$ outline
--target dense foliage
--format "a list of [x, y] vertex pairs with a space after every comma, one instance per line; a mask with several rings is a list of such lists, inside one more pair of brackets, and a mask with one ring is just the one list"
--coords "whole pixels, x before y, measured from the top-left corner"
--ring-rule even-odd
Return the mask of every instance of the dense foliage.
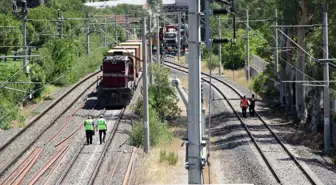
[[[40, 101], [50, 85], [62, 86], [74, 83], [87, 74], [97, 69], [101, 64], [101, 60], [107, 49], [104, 46], [104, 36], [106, 33], [108, 48], [125, 39], [126, 33], [124, 26], [119, 26], [115, 29], [113, 23], [105, 27], [101, 24], [104, 20], [101, 15], [106, 14], [124, 14], [126, 10], [135, 15], [141, 16], [145, 14], [145, 10], [140, 6], [122, 5], [112, 8], [108, 8], [98, 11], [94, 8], [84, 6], [82, 0], [46, 0], [44, 4], [37, 6], [30, 4], [28, 10], [27, 19], [27, 36], [28, 54], [37, 55], [39, 56], [29, 59], [30, 73], [27, 75], [22, 71], [22, 59], [8, 59], [4, 62], [0, 60], [0, 82], [35, 82], [32, 84], [1, 84], [0, 95], [0, 128], [7, 129], [14, 125], [14, 123], [23, 122], [24, 118], [20, 111], [20, 107], [30, 101]], [[0, 33], [0, 55], [3, 56], [9, 55], [22, 54], [22, 46], [23, 42], [22, 29], [22, 20], [20, 17], [20, 7], [18, 7], [19, 13], [11, 13], [11, 2], [6, 0], [0, 0], [1, 5], [0, 10], [0, 26], [5, 26]], [[85, 20], [86, 14], [90, 15], [89, 27], [90, 29], [90, 54], [87, 56]], [[58, 38], [58, 28], [57, 19], [58, 9], [60, 9], [62, 18], [76, 18], [72, 19], [64, 20], [62, 24], [63, 38]]]
[[[171, 135], [168, 130], [168, 123], [166, 122], [179, 115], [181, 111], [177, 105], [178, 101], [178, 97], [176, 96], [174, 86], [173, 88], [169, 79], [170, 75], [169, 69], [165, 67], [161, 64], [155, 64], [150, 68], [150, 73], [153, 75], [154, 83], [149, 86], [149, 119], [150, 135], [150, 139], [151, 145], [155, 145], [164, 140], [170, 139]], [[142, 146], [144, 141], [143, 134], [144, 136], [143, 121], [140, 121], [135, 127], [131, 136], [131, 143], [136, 146]], [[143, 104], [143, 99], [139, 98], [137, 103], [135, 106], [135, 113], [142, 118], [144, 113]]]

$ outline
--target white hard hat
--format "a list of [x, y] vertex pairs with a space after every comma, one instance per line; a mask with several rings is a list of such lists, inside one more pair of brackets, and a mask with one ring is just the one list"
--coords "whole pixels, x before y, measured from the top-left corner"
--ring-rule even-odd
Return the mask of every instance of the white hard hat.
[[100, 118], [103, 118], [103, 115], [100, 115]]

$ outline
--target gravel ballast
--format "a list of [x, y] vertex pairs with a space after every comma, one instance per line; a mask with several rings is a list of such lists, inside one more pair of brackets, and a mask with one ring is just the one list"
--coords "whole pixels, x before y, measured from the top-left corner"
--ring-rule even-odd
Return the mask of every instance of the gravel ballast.
[[[225, 138], [227, 143], [211, 142], [211, 157], [212, 165], [215, 165], [216, 183], [243, 183], [266, 184], [276, 184], [275, 180], [255, 148], [238, 119], [234, 115], [223, 99], [219, 94], [212, 91], [212, 95], [214, 99], [211, 103], [211, 124], [211, 134], [212, 132], [211, 140], [214, 141], [222, 139], [224, 142]], [[209, 87], [206, 83], [202, 83], [204, 86], [204, 91], [205, 99], [208, 100], [209, 94]], [[172, 69], [173, 75], [179, 77], [184, 75], [184, 73], [176, 71]], [[206, 122], [208, 129], [208, 118]]]
[[[3, 150], [0, 155], [1, 159], [0, 169], [3, 169], [5, 165], [6, 165], [12, 160], [30, 143], [51, 123], [69, 104], [82, 92], [91, 84], [96, 80], [96, 75], [80, 85], [73, 91], [56, 105], [23, 133], [14, 141]], [[54, 134], [56, 134], [56, 131], [54, 132], [47, 129], [45, 133], [44, 133], [39, 137], [37, 142], [24, 154], [20, 158], [6, 173], [10, 172], [12, 168], [16, 166], [15, 164], [19, 164], [31, 149], [35, 146], [43, 146], [44, 142], [45, 142]], [[64, 113], [59, 120], [57, 120], [55, 124], [51, 129], [58, 130], [54, 128], [61, 127], [58, 125], [63, 125], [67, 116], [71, 114], [75, 107], [77, 110], [79, 104], [84, 102], [80, 100], [87, 98], [85, 92], [84, 95], [77, 100], [70, 109], [71, 109]], [[54, 153], [53, 149], [49, 148], [50, 147], [45, 147], [45, 151], [41, 154], [46, 156], [44, 157], [40, 157], [37, 162], [35, 166], [39, 166], [39, 161], [45, 161], [42, 159], [47, 159]], [[4, 174], [2, 177], [1, 181], [8, 175]], [[86, 93], [90, 93], [93, 89], [89, 89]]]
[[[287, 164], [289, 159], [286, 155], [288, 156], [285, 152], [283, 157], [279, 156], [279, 160], [275, 160], [276, 162], [275, 168], [278, 169], [277, 168], [281, 169], [281, 173], [279, 174], [284, 180], [282, 181], [287, 182], [290, 184], [309, 184], [309, 183], [306, 178], [303, 174], [299, 175], [298, 175], [294, 173], [288, 173], [288, 171], [292, 171], [294, 167], [295, 168], [299, 168], [292, 162], [291, 164]], [[249, 129], [257, 136], [256, 140], [264, 144], [262, 146], [262, 150], [263, 150], [267, 151], [267, 155], [272, 154], [273, 157], [275, 152], [277, 156], [280, 152], [276, 152], [276, 148], [272, 147], [269, 147], [273, 145], [273, 143], [277, 142], [273, 139], [269, 140], [270, 133], [267, 133], [266, 127], [260, 129], [261, 123], [259, 125], [256, 117], [252, 119], [248, 119], [248, 125], [254, 129]], [[224, 89], [224, 91], [226, 96], [232, 100], [229, 101], [233, 101], [236, 110], [241, 114], [241, 110], [239, 106], [239, 97], [232, 97], [231, 98], [230, 91], [233, 91], [227, 88], [229, 87], [223, 85], [219, 88]], [[244, 93], [249, 97], [250, 93], [249, 90], [245, 89]], [[223, 146], [231, 148], [232, 144], [233, 143], [227, 143]], [[237, 136], [236, 139], [239, 138], [239, 139], [243, 137], [244, 136]], [[293, 170], [299, 173], [301, 171], [299, 170]], [[280, 145], [278, 149], [283, 150], [281, 146], [280, 148]], [[215, 108], [211, 110], [218, 110], [218, 108]], [[320, 167], [323, 165], [316, 165]], [[212, 111], [212, 114], [214, 114], [214, 111]], [[314, 171], [315, 172], [316, 171], [312, 169], [312, 171]], [[230, 138], [234, 138], [236, 137], [232, 137]], [[224, 139], [222, 138], [222, 140], [226, 140]], [[208, 94], [207, 97], [205, 98], [208, 98]], [[237, 100], [233, 100], [236, 99], [237, 98]], [[213, 81], [214, 83], [214, 78]], [[232, 125], [231, 126], [233, 129]], [[326, 183], [329, 184], [331, 183]]]

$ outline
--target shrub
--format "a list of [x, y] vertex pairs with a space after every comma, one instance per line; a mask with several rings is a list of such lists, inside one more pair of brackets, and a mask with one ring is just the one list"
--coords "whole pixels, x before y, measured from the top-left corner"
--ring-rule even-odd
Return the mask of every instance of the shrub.
[[0, 102], [0, 122], [0, 128], [5, 130], [10, 128], [12, 120], [15, 120], [18, 116], [17, 111], [18, 113], [18, 109], [19, 108], [15, 107], [14, 103], [6, 99], [2, 99]]
[[207, 68], [210, 69], [211, 66], [212, 68], [213, 69], [218, 68], [219, 64], [218, 66], [219, 62], [218, 64], [219, 57], [217, 55], [213, 54], [212, 55], [212, 66], [210, 62], [210, 57], [208, 57], [205, 59]]
[[30, 77], [32, 82], [38, 82], [41, 84], [35, 84], [32, 91], [34, 92], [33, 95], [34, 98], [36, 98], [40, 96], [42, 91], [44, 90], [45, 80], [46, 82], [46, 76], [43, 69], [40, 65], [36, 64], [33, 64], [31, 74], [30, 72]]
[[260, 95], [264, 95], [267, 91], [267, 90], [268, 89], [264, 88], [268, 78], [269, 78], [267, 74], [265, 73], [260, 73], [252, 79], [252, 83], [250, 85], [254, 92], [255, 92]]
[[178, 155], [177, 153], [173, 151], [174, 152], [166, 152], [166, 150], [164, 149], [162, 150], [160, 150], [160, 154], [159, 159], [160, 162], [164, 162], [167, 161], [169, 165], [176, 165], [176, 164], [178, 161]]
[[[154, 146], [160, 143], [160, 142], [169, 140], [172, 138], [172, 134], [169, 132], [168, 128], [168, 124], [160, 121], [155, 110], [151, 107], [149, 107], [149, 126], [150, 134], [149, 132], [150, 138], [150, 146]], [[133, 129], [133, 130], [130, 137], [131, 145], [138, 147], [140, 146], [144, 146], [144, 133], [143, 120], [137, 123]]]
[[164, 67], [164, 65], [156, 63], [150, 69], [150, 73], [153, 75], [154, 83], [149, 86], [149, 102], [151, 106], [155, 109], [158, 114], [159, 118], [162, 120], [169, 120], [177, 116], [181, 113], [181, 109], [176, 105], [179, 101], [179, 100], [175, 93], [176, 92], [169, 79], [170, 74], [170, 70], [168, 68]]

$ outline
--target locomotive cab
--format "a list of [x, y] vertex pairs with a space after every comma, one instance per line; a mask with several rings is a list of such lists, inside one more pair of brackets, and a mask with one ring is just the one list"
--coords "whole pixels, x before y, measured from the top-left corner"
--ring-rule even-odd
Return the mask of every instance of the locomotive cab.
[[129, 78], [130, 70], [128, 65], [132, 62], [128, 56], [118, 55], [112, 56], [106, 56], [103, 60], [103, 77], [98, 86], [98, 103], [104, 107], [111, 106], [124, 106], [128, 105], [131, 99], [132, 95], [132, 82]]

